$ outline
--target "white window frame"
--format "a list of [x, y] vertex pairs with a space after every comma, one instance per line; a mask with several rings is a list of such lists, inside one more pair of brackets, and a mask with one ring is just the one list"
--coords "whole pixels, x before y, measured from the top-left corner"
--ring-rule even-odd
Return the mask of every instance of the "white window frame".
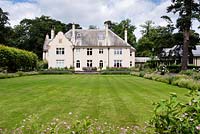
[[92, 55], [92, 48], [87, 48], [87, 55]]
[[99, 68], [101, 68], [102, 70], [103, 66], [103, 60], [100, 60], [99, 63]]
[[118, 48], [120, 49], [114, 49], [114, 55], [122, 55], [122, 48]]
[[80, 68], [81, 64], [80, 66], [80, 60], [76, 60], [76, 68]]
[[61, 59], [57, 59], [59, 60], [56, 60], [56, 67], [59, 68], [64, 68], [64, 63], [65, 61]]
[[87, 60], [87, 67], [92, 67], [92, 60]]
[[99, 54], [103, 54], [103, 49], [99, 49]]
[[64, 55], [65, 51], [64, 53], [64, 48], [56, 48], [56, 54], [59, 55]]
[[122, 66], [122, 60], [114, 60], [114, 67], [119, 68], [123, 67]]

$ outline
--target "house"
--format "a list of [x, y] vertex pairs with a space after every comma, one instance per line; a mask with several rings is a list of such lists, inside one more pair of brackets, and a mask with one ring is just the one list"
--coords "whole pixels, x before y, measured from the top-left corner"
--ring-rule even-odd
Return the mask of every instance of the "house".
[[200, 45], [196, 45], [196, 49], [194, 50], [192, 50], [193, 56], [193, 64], [196, 66], [200, 67]]
[[[164, 48], [160, 55], [160, 59], [162, 60], [166, 60], [171, 61], [176, 64], [180, 64], [181, 63], [182, 51], [183, 53], [182, 45], [175, 45], [174, 47], [170, 48]], [[200, 45], [196, 45], [195, 47], [189, 49], [189, 64], [194, 64], [196, 66], [200, 66]]]
[[83, 68], [91, 68], [95, 67], [99, 69], [106, 69], [106, 67], [114, 67], [118, 68], [123, 67], [135, 67], [135, 50], [127, 41], [127, 30], [125, 30], [124, 35], [125, 41], [117, 35], [108, 28], [108, 24], [105, 24], [105, 29], [75, 29], [75, 25], [72, 25], [72, 29], [66, 33], [60, 32], [56, 35], [53, 29], [51, 31], [51, 38], [48, 34], [46, 37], [43, 48], [43, 60], [47, 60], [49, 68], [55, 68], [74, 67], [76, 71], [83, 71]]

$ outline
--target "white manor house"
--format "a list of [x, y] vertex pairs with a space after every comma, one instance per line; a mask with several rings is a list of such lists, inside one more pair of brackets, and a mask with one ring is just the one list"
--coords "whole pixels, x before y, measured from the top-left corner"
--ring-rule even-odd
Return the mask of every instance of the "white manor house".
[[43, 48], [43, 60], [47, 60], [49, 68], [61, 68], [68, 67], [66, 68], [74, 67], [76, 71], [83, 71], [84, 68], [90, 68], [95, 67], [98, 69], [106, 69], [106, 67], [114, 67], [118, 68], [123, 67], [135, 67], [135, 49], [131, 45], [127, 43], [127, 30], [124, 31], [124, 40], [117, 35], [109, 29], [107, 24], [105, 24], [105, 29], [86, 29], [88, 30], [80, 29], [75, 29], [75, 25], [73, 23], [72, 29], [65, 33], [59, 31], [57, 36], [52, 28], [51, 35], [50, 39], [48, 34], [46, 37]]

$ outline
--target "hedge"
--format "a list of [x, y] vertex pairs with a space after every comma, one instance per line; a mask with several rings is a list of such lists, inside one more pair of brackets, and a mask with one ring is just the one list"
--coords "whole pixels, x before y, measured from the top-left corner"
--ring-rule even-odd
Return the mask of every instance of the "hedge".
[[3, 69], [8, 71], [9, 72], [15, 72], [19, 70], [24, 71], [31, 71], [33, 70], [37, 67], [37, 63], [38, 59], [37, 55], [33, 53], [28, 51], [22, 50], [15, 48], [2, 45], [0, 45], [0, 68], [4, 68]]

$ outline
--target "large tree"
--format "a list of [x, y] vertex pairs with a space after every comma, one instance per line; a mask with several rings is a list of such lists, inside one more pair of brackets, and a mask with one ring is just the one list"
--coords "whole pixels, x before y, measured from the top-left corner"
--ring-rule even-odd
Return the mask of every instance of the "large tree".
[[136, 47], [136, 35], [135, 37], [134, 32], [136, 28], [135, 26], [131, 24], [131, 20], [129, 19], [125, 19], [127, 20], [122, 20], [120, 23], [108, 21], [104, 22], [108, 24], [110, 29], [116, 34], [122, 38], [124, 39], [124, 31], [126, 28], [128, 32], [128, 36], [127, 34], [128, 38], [127, 37], [128, 41], [128, 42], [131, 46]]
[[7, 44], [9, 39], [10, 39], [10, 37], [12, 34], [12, 29], [13, 28], [9, 27], [9, 21], [8, 14], [9, 16], [8, 12], [4, 12], [0, 7], [0, 44]]
[[192, 24], [192, 19], [198, 19], [199, 21], [200, 11], [200, 3], [195, 2], [195, 0], [172, 0], [172, 3], [167, 9], [168, 12], [178, 13], [179, 14], [179, 18], [177, 20], [177, 25], [176, 25], [179, 30], [183, 32], [184, 41], [183, 42], [182, 66], [182, 70], [187, 70], [188, 60], [188, 47], [190, 43], [190, 31]]
[[[15, 34], [13, 40], [11, 40], [9, 44], [10, 44], [15, 47], [27, 50], [32, 51], [37, 54], [39, 58], [42, 58], [43, 45], [45, 37], [47, 33], [50, 35], [50, 31], [53, 27], [54, 28], [56, 33], [60, 31], [65, 32], [71, 29], [72, 25], [72, 23], [67, 24], [67, 25], [61, 22], [50, 18], [51, 17], [45, 16], [40, 16], [42, 17], [37, 17], [34, 19], [23, 19], [20, 23], [19, 25], [15, 26], [14, 31]], [[82, 28], [77, 24], [76, 24], [76, 28]]]

